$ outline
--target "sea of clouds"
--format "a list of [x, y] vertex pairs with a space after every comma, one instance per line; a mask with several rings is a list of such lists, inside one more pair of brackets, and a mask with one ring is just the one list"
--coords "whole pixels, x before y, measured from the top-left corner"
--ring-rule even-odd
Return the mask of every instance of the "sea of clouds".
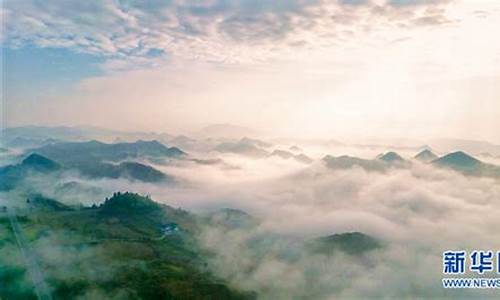
[[[177, 179], [175, 184], [148, 184], [123, 180], [86, 180], [71, 172], [52, 180], [35, 177], [29, 178], [26, 185], [48, 196], [53, 196], [67, 203], [97, 204], [116, 190], [126, 190], [151, 195], [153, 200], [201, 214], [227, 207], [244, 210], [258, 221], [257, 226], [231, 229], [207, 226], [199, 237], [204, 246], [217, 254], [208, 263], [215, 273], [239, 288], [256, 291], [263, 299], [331, 299], [345, 297], [451, 297], [494, 296], [494, 290], [444, 290], [441, 285], [443, 275], [442, 254], [444, 250], [500, 250], [500, 241], [496, 235], [500, 222], [500, 180], [491, 178], [470, 177], [451, 171], [416, 162], [405, 168], [391, 168], [384, 172], [370, 172], [358, 167], [341, 170], [330, 169], [318, 158], [310, 165], [274, 157], [257, 159], [228, 154], [218, 156], [224, 161], [208, 165], [187, 161], [154, 166]], [[358, 257], [340, 253], [332, 256], [310, 253], [303, 248], [304, 244], [318, 237], [347, 232], [362, 232], [380, 240], [385, 246]], [[88, 188], [73, 193], [57, 194], [57, 185], [68, 181], [76, 181]], [[21, 195], [18, 190], [2, 195], [2, 199], [15, 199]]]

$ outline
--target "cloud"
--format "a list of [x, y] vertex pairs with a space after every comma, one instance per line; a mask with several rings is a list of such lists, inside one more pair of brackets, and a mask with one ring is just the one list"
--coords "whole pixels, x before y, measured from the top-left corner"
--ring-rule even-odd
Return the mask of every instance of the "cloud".
[[[258, 227], [229, 229], [206, 227], [200, 237], [205, 246], [216, 253], [209, 263], [215, 273], [240, 288], [257, 291], [263, 299], [315, 298], [370, 297], [456, 297], [489, 296], [490, 291], [484, 290], [467, 291], [457, 290], [445, 294], [441, 286], [442, 271], [441, 252], [448, 249], [500, 249], [500, 242], [493, 238], [500, 223], [497, 216], [500, 212], [500, 185], [498, 179], [470, 177], [416, 162], [407, 168], [390, 169], [386, 172], [368, 172], [360, 168], [332, 170], [319, 161], [310, 166], [272, 157], [258, 160], [223, 154], [222, 159], [237, 168], [225, 168], [220, 165], [200, 165], [188, 161], [157, 167], [179, 179], [180, 185], [168, 186], [117, 180], [86, 181], [68, 174], [59, 178], [31, 178], [26, 185], [53, 197], [55, 189], [65, 181], [79, 181], [81, 189], [60, 199], [70, 203], [83, 198], [89, 204], [100, 195], [119, 190], [129, 190], [151, 195], [154, 200], [200, 213], [226, 207], [243, 209], [259, 220]], [[384, 241], [386, 247], [359, 257], [344, 255], [325, 256], [311, 253], [302, 248], [303, 243], [317, 237], [352, 231], [360, 231]], [[14, 199], [20, 195], [5, 194], [3, 199]], [[306, 151], [310, 145], [303, 143], [301, 147]], [[43, 254], [44, 244], [38, 245]], [[43, 242], [50, 245], [49, 239]]]
[[6, 29], [3, 38], [5, 44], [11, 47], [19, 47], [32, 44], [41, 47], [63, 47], [82, 52], [108, 57], [112, 62], [108, 67], [120, 68], [119, 61], [126, 61], [128, 69], [133, 65], [154, 65], [159, 55], [164, 58], [174, 56], [204, 61], [237, 62], [267, 59], [285, 54], [290, 45], [305, 47], [314, 47], [341, 41], [345, 32], [361, 33], [397, 22], [406, 26], [439, 25], [446, 21], [446, 2], [418, 1], [417, 6], [406, 2], [376, 4], [370, 1], [352, 1], [292, 0], [275, 2], [265, 1], [226, 1], [218, 0], [194, 2], [179, 1], [156, 1], [144, 3], [139, 1], [52, 1], [45, 3], [34, 1], [6, 1], [1, 15], [5, 17]]
[[[284, 299], [294, 297], [314, 298], [375, 297], [464, 297], [491, 295], [491, 291], [450, 291], [445, 293], [441, 286], [442, 271], [441, 252], [447, 249], [497, 249], [500, 244], [493, 238], [498, 221], [495, 215], [500, 212], [500, 207], [495, 199], [500, 196], [498, 181], [482, 178], [468, 178], [458, 174], [415, 163], [410, 169], [395, 169], [386, 174], [365, 171], [357, 168], [339, 171], [328, 170], [319, 165], [291, 176], [287, 175], [264, 182], [250, 183], [219, 190], [224, 196], [219, 195], [214, 199], [227, 199], [222, 203], [250, 211], [261, 220], [261, 225], [253, 229], [236, 229], [228, 231], [209, 227], [201, 237], [207, 246], [218, 254], [211, 262], [213, 268], [221, 275], [240, 287], [258, 291], [263, 299]], [[387, 242], [387, 247], [361, 258], [339, 255], [331, 257], [312, 255], [300, 248], [301, 242], [315, 237], [351, 231], [362, 231]], [[205, 201], [213, 198], [206, 196]]]

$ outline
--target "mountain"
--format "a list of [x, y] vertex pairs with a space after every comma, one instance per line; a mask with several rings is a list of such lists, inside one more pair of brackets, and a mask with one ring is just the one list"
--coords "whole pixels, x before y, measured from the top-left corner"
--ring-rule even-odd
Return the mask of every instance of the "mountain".
[[133, 158], [146, 158], [151, 157], [155, 158], [159, 157], [172, 158], [179, 158], [187, 154], [175, 147], [169, 148], [157, 141], [139, 141], [131, 143], [126, 143], [108, 144], [93, 140], [86, 142], [68, 142], [52, 144], [40, 147], [32, 150], [49, 158], [60, 162], [66, 165], [72, 165], [90, 162], [103, 161], [118, 161]]
[[78, 162], [69, 161], [69, 163], [62, 165], [55, 161], [37, 153], [32, 153], [24, 159], [21, 163], [0, 168], [0, 190], [6, 191], [14, 188], [31, 174], [49, 174], [63, 170], [78, 170], [82, 176], [94, 179], [105, 178], [127, 178], [127, 179], [153, 183], [158, 182], [173, 182], [173, 178], [150, 166], [135, 162], [131, 162], [127, 161], [116, 164], [89, 159]]
[[134, 193], [127, 192], [123, 193], [118, 192], [113, 194], [111, 198], [105, 200], [105, 201], [100, 207], [102, 213], [108, 215], [123, 215], [130, 216], [128, 215], [140, 216], [144, 216], [149, 215], [153, 213], [161, 213], [162, 206], [156, 202], [152, 201], [149, 197], [144, 197]]
[[418, 153], [414, 158], [422, 162], [430, 162], [438, 158], [438, 156], [428, 149], [425, 149]]
[[22, 166], [30, 168], [35, 169], [38, 171], [54, 171], [60, 169], [61, 167], [59, 164], [54, 161], [36, 153], [33, 153], [24, 159], [21, 163]]
[[92, 126], [76, 126], [72, 127], [66, 126], [49, 127], [45, 126], [24, 126], [18, 127], [5, 128], [1, 131], [2, 141], [14, 147], [24, 147], [28, 146], [33, 147], [37, 145], [40, 146], [42, 141], [48, 140], [69, 141], [81, 141], [90, 140], [113, 141], [117, 139], [121, 140], [134, 141], [139, 139], [156, 140], [164, 141], [173, 138], [168, 134], [164, 133], [146, 132], [129, 132], [109, 129]]
[[72, 180], [56, 184], [54, 191], [54, 196], [57, 198], [69, 199], [68, 198], [72, 199], [73, 203], [89, 203], [85, 201], [91, 201], [91, 199], [101, 198], [105, 193], [103, 189], [96, 186], [90, 184], [85, 181], [76, 181]]
[[139, 180], [145, 182], [158, 182], [167, 179], [167, 177], [165, 174], [150, 166], [149, 166], [134, 162], [123, 162], [118, 166], [123, 177], [126, 177]]
[[[206, 251], [198, 242], [196, 233], [199, 229], [199, 217], [186, 211], [155, 202], [151, 198], [128, 192], [118, 192], [98, 206], [75, 208], [70, 208], [54, 199], [35, 196], [29, 198], [29, 213], [23, 213], [22, 226], [29, 233], [30, 245], [40, 245], [40, 251], [33, 256], [44, 272], [43, 276], [54, 299], [256, 299], [256, 293], [237, 290], [222, 279], [215, 276], [207, 266], [209, 261], [216, 254]], [[5, 299], [37, 299], [33, 286], [26, 284], [27, 270], [18, 251], [10, 250], [18, 246], [11, 230], [3, 230], [0, 249], [9, 254], [9, 259], [2, 260], [0, 282], [7, 284], [0, 286], [0, 298]], [[181, 234], [165, 234], [164, 228], [174, 224]], [[64, 260], [52, 258], [54, 254], [64, 254]], [[0, 216], [0, 221], [8, 225], [8, 218]], [[44, 253], [50, 253], [50, 257]]]
[[144, 182], [151, 182], [151, 183], [163, 181], [173, 181], [173, 179], [160, 171], [150, 166], [135, 162], [123, 162], [119, 164], [115, 164], [100, 162], [96, 162], [94, 163], [81, 164], [75, 167], [83, 176], [96, 179], [103, 178], [110, 178], [114, 179], [121, 178], [127, 178], [132, 180], [136, 180]]
[[167, 205], [154, 201], [148, 196], [143, 196], [137, 193], [125, 192], [116, 192], [110, 197], [105, 199], [105, 201], [98, 206], [98, 215], [103, 218], [117, 218], [124, 225], [132, 227], [141, 227], [138, 233], [141, 234], [147, 233], [152, 236], [156, 235], [160, 231], [163, 224], [173, 222], [179, 225], [185, 231], [193, 233], [197, 230], [196, 226], [198, 225], [196, 215], [193, 215], [181, 209], [177, 209]]
[[379, 156], [378, 159], [389, 163], [400, 162], [404, 162], [404, 160], [400, 155], [395, 152], [394, 152], [391, 151]]
[[[108, 144], [93, 140], [86, 142], [69, 142], [47, 145], [36, 149], [36, 152], [61, 163], [64, 168], [69, 169], [76, 169], [84, 176], [92, 178], [125, 178], [147, 182], [172, 181], [170, 177], [150, 166], [137, 162], [125, 161], [131, 159], [178, 158], [186, 155], [183, 151], [175, 147], [167, 147], [157, 141], [139, 141], [132, 143], [126, 143]], [[121, 163], [117, 164], [111, 163], [121, 161]]]
[[322, 159], [326, 164], [326, 166], [332, 169], [348, 169], [352, 168], [356, 166], [360, 167], [368, 171], [380, 171], [380, 172], [385, 170], [387, 166], [383, 161], [377, 160], [368, 160], [355, 157], [345, 155], [337, 157], [327, 155]]
[[466, 175], [475, 176], [479, 176], [500, 178], [500, 167], [492, 164], [485, 163], [462, 151], [457, 151], [446, 155], [433, 161], [432, 160], [432, 164], [439, 167], [449, 168], [462, 173]]
[[61, 167], [59, 164], [49, 159], [38, 154], [34, 153], [25, 158], [22, 162], [18, 164], [5, 166], [0, 168], [0, 191], [7, 191], [12, 189], [30, 174], [48, 174], [59, 170]]
[[27, 199], [27, 203], [31, 208], [35, 208], [39, 210], [52, 211], [69, 211], [73, 210], [72, 208], [54, 199], [48, 198], [38, 194], [35, 195], [31, 196]]
[[481, 167], [483, 163], [479, 160], [461, 151], [450, 153], [444, 156], [433, 161], [432, 163], [439, 166], [444, 167], [448, 167], [459, 171], [468, 172], [473, 172], [477, 171]]
[[211, 226], [215, 226], [220, 227], [231, 230], [232, 229], [239, 229], [250, 228], [255, 226], [259, 223], [254, 217], [243, 211], [237, 209], [225, 208], [211, 213], [205, 216], [205, 221]]
[[318, 238], [313, 241], [307, 246], [315, 253], [330, 255], [334, 254], [339, 251], [351, 255], [360, 255], [383, 247], [382, 242], [368, 235], [358, 232], [352, 232], [348, 233], [334, 234], [329, 236]]

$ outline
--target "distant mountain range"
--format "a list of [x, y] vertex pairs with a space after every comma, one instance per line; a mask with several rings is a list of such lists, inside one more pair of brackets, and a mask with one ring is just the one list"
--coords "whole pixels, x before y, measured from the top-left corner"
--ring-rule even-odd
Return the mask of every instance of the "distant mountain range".
[[385, 170], [386, 166], [384, 162], [380, 160], [371, 160], [345, 155], [340, 156], [336, 157], [329, 155], [325, 156], [322, 160], [326, 165], [326, 166], [332, 169], [349, 169], [355, 167], [355, 166], [360, 167], [368, 171], [377, 171], [381, 172]]
[[356, 157], [345, 155], [340, 156], [336, 157], [328, 155], [322, 159], [326, 164], [329, 168], [336, 169], [348, 169], [357, 166], [362, 168], [368, 171], [375, 171], [382, 172], [391, 167], [406, 167], [410, 163], [403, 159], [400, 155], [395, 152], [390, 151], [379, 155], [374, 159], [364, 159]]
[[104, 128], [89, 126], [76, 126], [72, 127], [66, 126], [49, 127], [45, 126], [23, 126], [19, 127], [4, 128], [0, 133], [1, 141], [2, 145], [13, 148], [23, 148], [36, 147], [57, 142], [68, 141], [79, 141], [98, 140], [110, 142], [117, 141], [134, 141], [142, 139], [145, 140], [159, 140], [165, 142], [173, 137], [166, 133], [144, 132], [139, 131], [135, 132], [130, 132], [114, 130]]
[[52, 173], [57, 171], [61, 169], [61, 166], [57, 163], [45, 157], [41, 156], [37, 154], [31, 154], [23, 160], [20, 164], [12, 165], [5, 166], [0, 168], [0, 191], [6, 191], [10, 190], [14, 188], [28, 176], [33, 173], [46, 174]]
[[[437, 167], [451, 169], [462, 173], [469, 176], [480, 176], [500, 178], [500, 167], [492, 164], [485, 163], [462, 151], [458, 151], [439, 157], [431, 151], [427, 149], [417, 154], [414, 159], [425, 163], [429, 163]], [[369, 171], [376, 171], [381, 172], [386, 170], [390, 167], [407, 167], [411, 165], [411, 161], [405, 159], [395, 152], [389, 152], [380, 155], [375, 159], [365, 159], [343, 155], [338, 157], [327, 155], [322, 159], [326, 166], [333, 169], [348, 169], [357, 166]]]
[[9, 190], [13, 188], [31, 174], [47, 174], [65, 170], [76, 170], [86, 178], [124, 178], [146, 182], [173, 182], [173, 178], [152, 167], [139, 162], [129, 161], [130, 159], [165, 158], [173, 159], [182, 157], [186, 155], [182, 150], [174, 147], [169, 148], [156, 141], [140, 141], [132, 143], [107, 144], [95, 141], [88, 142], [75, 142], [57, 143], [30, 150], [21, 163], [0, 168], [0, 190]]
[[151, 157], [156, 158], [160, 157], [173, 158], [178, 158], [187, 154], [176, 147], [167, 147], [157, 141], [139, 141], [131, 143], [122, 143], [108, 144], [93, 140], [86, 142], [66, 142], [47, 145], [29, 150], [29, 151], [38, 153], [49, 158], [60, 162], [67, 165], [73, 165], [90, 162], [111, 161], [119, 161], [134, 158], [146, 158]]
[[[265, 149], [274, 146], [269, 143], [260, 140], [247, 138], [246, 137], [236, 141], [229, 141], [221, 143], [215, 146], [212, 150], [222, 153], [232, 153], [249, 157], [255, 158], [278, 157], [284, 159], [290, 159], [292, 158], [299, 162], [306, 164], [310, 164], [313, 160], [303, 153], [297, 154], [286, 150], [276, 149], [271, 152]], [[296, 147], [295, 152], [299, 152], [296, 149], [300, 149]]]
[[172, 182], [173, 178], [157, 170], [150, 166], [134, 162], [123, 162], [119, 164], [103, 163], [98, 162], [67, 167], [38, 154], [34, 153], [27, 157], [20, 163], [15, 165], [11, 165], [0, 168], [0, 191], [7, 191], [13, 189], [31, 175], [45, 175], [54, 174], [57, 172], [65, 170], [78, 170], [84, 177], [97, 179], [100, 178], [110, 178], [115, 179], [120, 178], [124, 178], [146, 182]]

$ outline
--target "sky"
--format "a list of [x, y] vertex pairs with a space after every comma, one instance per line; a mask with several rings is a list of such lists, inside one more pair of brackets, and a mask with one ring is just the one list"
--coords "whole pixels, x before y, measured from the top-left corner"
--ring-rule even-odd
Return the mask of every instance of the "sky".
[[337, 0], [300, 0], [266, 1], [262, 0], [146, 1], [120, 0], [108, 1], [19, 0], [2, 2], [2, 126], [41, 125], [91, 125], [126, 130], [166, 131], [172, 133], [187, 133], [213, 123], [226, 123], [249, 127], [278, 136], [339, 138], [365, 137], [426, 139], [445, 137], [484, 140], [500, 144], [500, 39], [496, 38], [500, 24], [500, 2], [493, 0]]

